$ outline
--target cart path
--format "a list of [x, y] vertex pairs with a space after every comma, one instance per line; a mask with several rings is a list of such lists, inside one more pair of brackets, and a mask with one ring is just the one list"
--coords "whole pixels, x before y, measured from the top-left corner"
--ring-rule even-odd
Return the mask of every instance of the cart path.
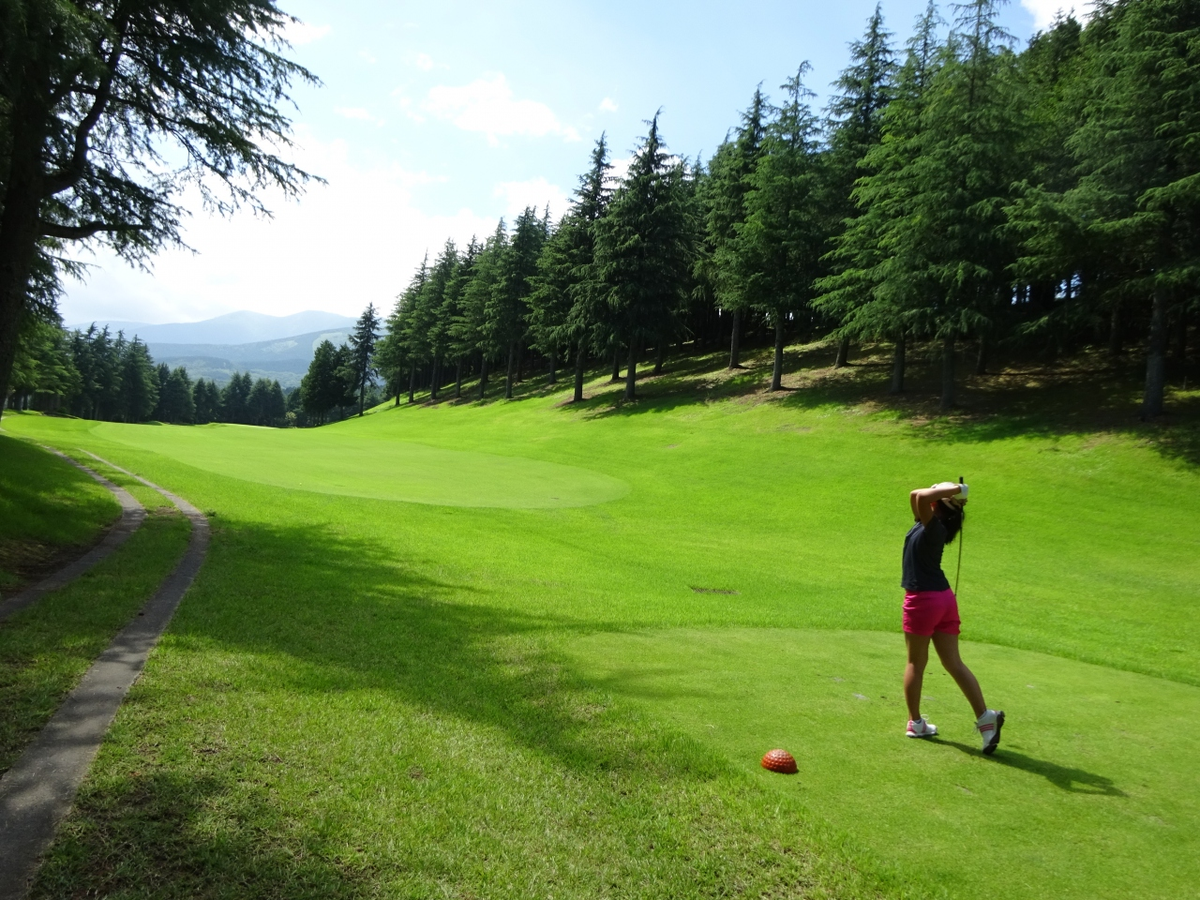
[[191, 521], [189, 545], [180, 561], [139, 614], [114, 638], [27, 749], [0, 781], [0, 900], [21, 900], [26, 896], [44, 853], [53, 840], [57, 827], [69, 811], [78, 789], [124, 697], [142, 671], [147, 658], [202, 565], [210, 536], [207, 518], [189, 502], [90, 453], [95, 459], [131, 476], [165, 496]]
[[87, 474], [111, 492], [121, 506], [121, 516], [117, 522], [108, 532], [101, 542], [75, 560], [62, 567], [40, 582], [0, 602], [0, 622], [35, 603], [45, 594], [58, 590], [85, 573], [106, 558], [127, 540], [142, 524], [146, 515], [145, 509], [131, 494], [92, 470], [53, 448], [45, 448]]

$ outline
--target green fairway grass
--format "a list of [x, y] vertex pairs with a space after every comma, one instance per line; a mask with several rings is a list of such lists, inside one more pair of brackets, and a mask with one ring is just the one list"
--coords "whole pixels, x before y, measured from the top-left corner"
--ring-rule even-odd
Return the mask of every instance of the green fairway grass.
[[100, 536], [102, 530], [119, 516], [120, 508], [110, 493], [88, 476], [66, 462], [14, 438], [0, 434], [0, 590], [13, 591], [24, 581], [36, 580], [37, 574], [80, 553]]
[[169, 456], [202, 469], [276, 487], [450, 506], [534, 508], [578, 506], [607, 502], [628, 493], [628, 486], [620, 480], [591, 470], [526, 458], [434, 447], [384, 436], [374, 441], [329, 428], [312, 433], [293, 430], [258, 430], [249, 446], [243, 425], [213, 425], [202, 429], [152, 428], [127, 429], [117, 425], [99, 425], [97, 435]]
[[[181, 494], [214, 516], [210, 557], [121, 714], [38, 885], [37, 896], [61, 896], [84, 882], [102, 893], [186, 896], [973, 896], [994, 887], [1001, 866], [1005, 897], [1175, 897], [1195, 878], [1200, 667], [1200, 484], [1185, 430], [1159, 435], [1042, 412], [1031, 394], [1012, 416], [937, 418], [855, 400], [853, 381], [830, 389], [808, 373], [801, 388], [770, 399], [746, 388], [761, 371], [722, 376], [700, 371], [647, 383], [638, 404], [615, 403], [617, 388], [592, 383], [587, 404], [562, 406], [563, 393], [537, 392], [518, 402], [400, 407], [318, 430], [142, 427], [6, 415], [4, 427], [73, 452], [84, 447]], [[972, 484], [960, 588], [965, 650], [992, 704], [1008, 711], [1004, 744], [992, 760], [977, 754], [967, 705], [931, 663], [926, 708], [944, 736], [928, 744], [904, 739], [899, 559], [911, 488], [962, 475]], [[758, 757], [781, 744], [797, 753], [801, 773], [790, 778], [760, 771]], [[505, 464], [523, 476], [500, 486]]]
[[[973, 714], [950, 678], [935, 666], [927, 676], [923, 713], [940, 728], [936, 740], [904, 740], [904, 715], [897, 715], [904, 658], [901, 637], [875, 633], [774, 629], [669, 630], [591, 635], [574, 645], [580, 672], [610, 698], [635, 700], [699, 741], [718, 747], [767, 787], [797, 799], [868, 846], [890, 848], [889, 857], [912, 877], [930, 878], [954, 897], [968, 897], [980, 886], [980, 871], [1001, 873], [1005, 897], [1185, 897], [1200, 876], [1196, 834], [1200, 831], [1200, 785], [1195, 723], [1200, 720], [1200, 688], [995, 645], [966, 643], [962, 654], [980, 679], [990, 703], [1010, 711], [1001, 749], [990, 760], [979, 754]], [[768, 773], [756, 764], [761, 754], [775, 745], [787, 748], [798, 758], [799, 775], [789, 778]]]

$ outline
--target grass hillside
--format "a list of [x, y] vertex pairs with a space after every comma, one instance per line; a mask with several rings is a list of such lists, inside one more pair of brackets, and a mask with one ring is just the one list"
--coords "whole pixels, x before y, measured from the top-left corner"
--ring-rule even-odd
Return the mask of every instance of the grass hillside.
[[[820, 348], [801, 348], [788, 393], [762, 394], [762, 368], [730, 374], [701, 359], [639, 384], [642, 400], [625, 405], [605, 380], [591, 383], [585, 404], [564, 404], [570, 393], [529, 387], [518, 401], [403, 406], [318, 430], [285, 432], [234, 426], [146, 427], [6, 415], [4, 429], [72, 450], [84, 447], [184, 495], [214, 517], [210, 559], [125, 706], [38, 884], [36, 896], [65, 896], [81, 883], [109, 895], [304, 897], [431, 896], [967, 896], [998, 887], [1009, 897], [1179, 897], [1198, 877], [1200, 718], [1200, 500], [1192, 394], [1176, 395], [1177, 422], [1151, 428], [1135, 421], [1136, 382], [1099, 366], [1014, 370], [969, 384], [960, 416], [933, 416], [919, 366], [903, 401], [886, 398], [882, 360], [832, 372]], [[976, 753], [971, 713], [948, 679], [931, 667], [925, 706], [943, 738], [929, 743], [904, 740], [899, 562], [911, 488], [962, 475], [973, 485], [961, 574], [964, 651], [991, 704], [1009, 713], [1002, 748], [991, 760]], [[798, 756], [799, 776], [763, 772], [757, 758], [778, 745]]]

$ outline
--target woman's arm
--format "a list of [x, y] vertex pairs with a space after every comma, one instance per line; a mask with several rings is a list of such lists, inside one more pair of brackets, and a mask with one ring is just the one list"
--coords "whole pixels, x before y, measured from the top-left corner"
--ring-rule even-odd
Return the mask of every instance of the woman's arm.
[[919, 519], [923, 525], [928, 525], [934, 514], [934, 504], [944, 499], [966, 494], [966, 486], [947, 482], [928, 488], [914, 490], [910, 492], [910, 504], [915, 518]]

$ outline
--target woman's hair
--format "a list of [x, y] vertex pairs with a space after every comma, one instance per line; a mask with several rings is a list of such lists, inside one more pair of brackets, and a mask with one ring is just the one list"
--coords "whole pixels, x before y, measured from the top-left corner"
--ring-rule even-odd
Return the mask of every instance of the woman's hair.
[[939, 502], [934, 505], [938, 516], [946, 531], [946, 544], [951, 544], [962, 529], [965, 513], [963, 508]]

